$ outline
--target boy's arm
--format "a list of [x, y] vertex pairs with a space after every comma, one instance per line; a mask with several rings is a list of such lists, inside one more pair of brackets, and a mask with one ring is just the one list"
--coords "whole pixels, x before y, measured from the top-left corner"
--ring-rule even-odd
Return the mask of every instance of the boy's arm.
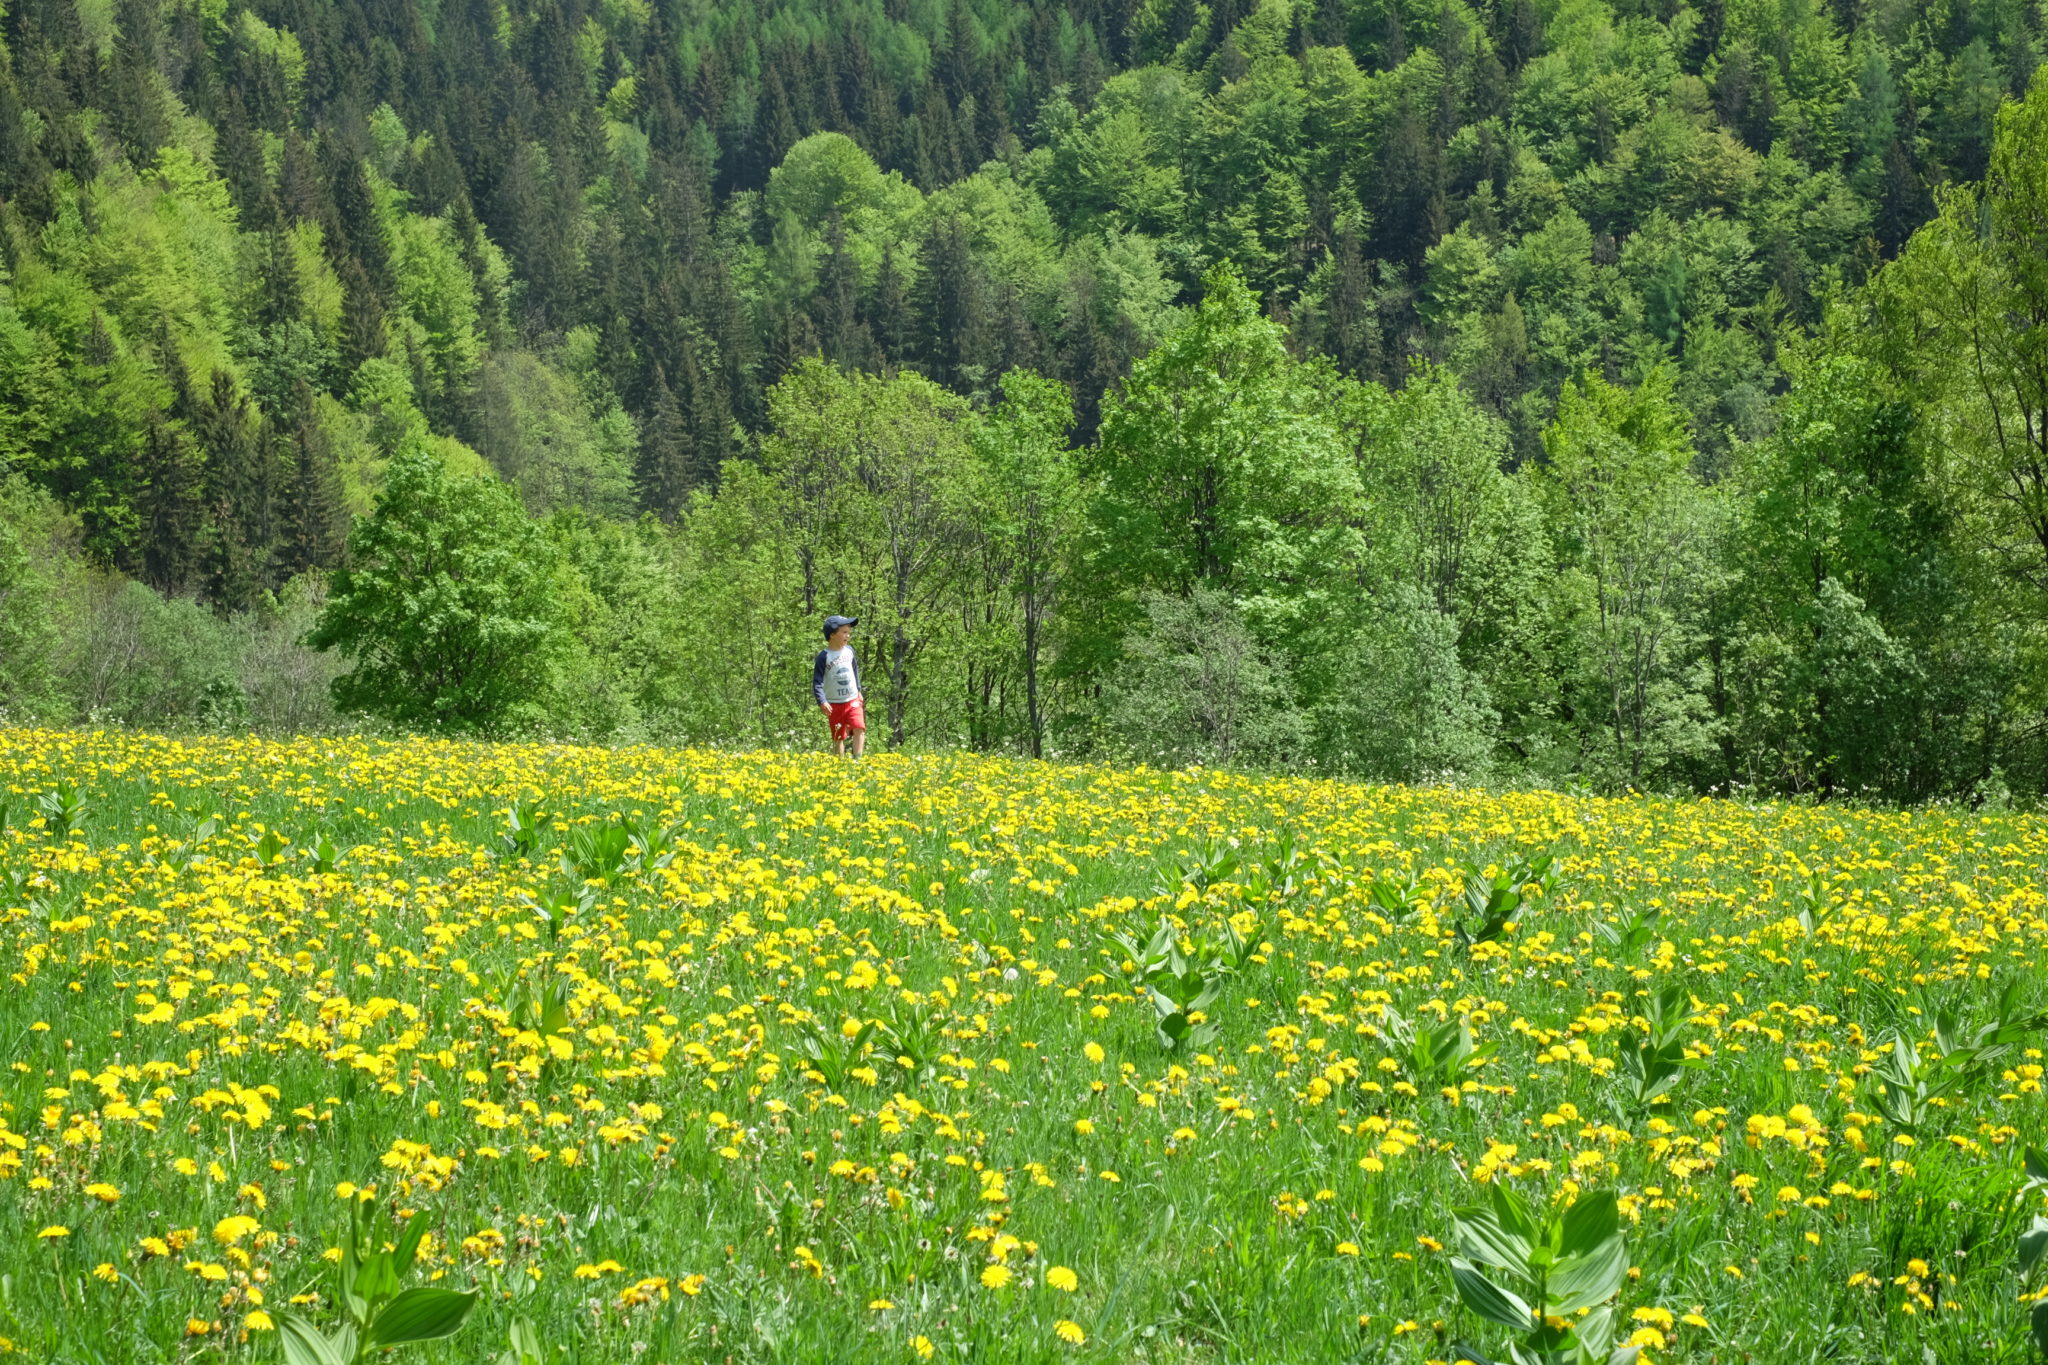
[[814, 657], [812, 689], [816, 704], [822, 708], [826, 706], [824, 691], [824, 681], [826, 669], [826, 652], [821, 650]]
[[848, 660], [850, 668], [854, 694], [857, 699], [864, 696], [861, 686], [859, 665], [857, 654], [849, 652]]

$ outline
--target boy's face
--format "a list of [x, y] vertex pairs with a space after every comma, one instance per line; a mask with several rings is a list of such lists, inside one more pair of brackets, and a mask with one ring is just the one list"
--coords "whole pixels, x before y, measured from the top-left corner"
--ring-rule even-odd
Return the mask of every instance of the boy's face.
[[842, 626], [834, 631], [827, 639], [828, 646], [834, 649], [844, 648], [848, 643], [852, 632], [851, 626]]

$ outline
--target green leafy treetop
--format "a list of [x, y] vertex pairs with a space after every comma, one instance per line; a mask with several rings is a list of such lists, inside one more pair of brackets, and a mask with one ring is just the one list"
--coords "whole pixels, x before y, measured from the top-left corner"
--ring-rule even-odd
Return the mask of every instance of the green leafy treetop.
[[528, 520], [513, 489], [492, 479], [452, 475], [431, 455], [412, 453], [394, 459], [373, 510], [349, 537], [349, 565], [335, 574], [331, 596], [307, 642], [316, 648], [340, 650], [354, 665], [332, 684], [337, 707], [405, 725], [475, 733], [498, 733], [538, 720], [560, 644], [555, 591], [556, 561], [542, 528]]

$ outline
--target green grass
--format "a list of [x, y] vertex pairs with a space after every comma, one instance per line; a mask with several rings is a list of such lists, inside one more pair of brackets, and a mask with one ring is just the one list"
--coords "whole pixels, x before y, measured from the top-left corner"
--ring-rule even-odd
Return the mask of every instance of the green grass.
[[[1042, 765], [968, 757], [872, 758], [856, 766], [786, 755], [306, 741], [291, 744], [0, 731], [7, 797], [4, 1151], [0, 1335], [30, 1361], [281, 1359], [253, 1312], [339, 1322], [333, 1247], [348, 1224], [344, 1181], [431, 1227], [416, 1279], [481, 1295], [457, 1337], [408, 1349], [418, 1361], [494, 1360], [523, 1316], [553, 1362], [914, 1361], [1127, 1361], [1448, 1361], [1456, 1339], [1505, 1358], [1509, 1333], [1464, 1310], [1452, 1285], [1453, 1213], [1505, 1183], [1539, 1207], [1597, 1189], [1618, 1195], [1631, 1272], [1614, 1303], [1623, 1334], [1671, 1315], [1658, 1361], [2032, 1360], [2017, 1243], [2043, 1199], [2023, 1191], [2022, 1147], [2040, 1143], [2044, 827], [2033, 818], [1569, 798]], [[1112, 932], [1141, 941], [1157, 913], [1174, 914], [1185, 966], [1234, 919], [1257, 952], [1215, 979], [1196, 1041], [1171, 1052]], [[2009, 983], [2011, 1033], [1906, 1135], [1881, 1117], [1875, 1071], [1897, 1033], [1933, 1057], [1936, 1013], [1985, 1026]], [[1467, 871], [1550, 853], [1557, 879], [1492, 942], [1460, 943]], [[1619, 1058], [1642, 1036], [1651, 993], [1678, 984], [1683, 1071], [1657, 1103], [1628, 1100]], [[1389, 1005], [1416, 1029], [1467, 1023], [1477, 1063], [1433, 1077], [1388, 1026]], [[506, 851], [507, 808], [534, 799], [551, 815], [529, 852]], [[589, 835], [623, 821], [648, 843], [614, 869]], [[63, 838], [36, 812], [67, 781], [84, 803]], [[1624, 951], [1595, 928], [1653, 908], [1662, 915]], [[1176, 873], [1233, 848], [1241, 865], [1206, 885]], [[258, 1224], [226, 1246], [214, 1231], [236, 1215]]]

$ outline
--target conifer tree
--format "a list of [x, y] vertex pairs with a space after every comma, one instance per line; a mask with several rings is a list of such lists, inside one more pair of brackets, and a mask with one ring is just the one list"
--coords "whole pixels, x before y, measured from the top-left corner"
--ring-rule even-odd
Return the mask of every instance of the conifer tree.
[[686, 498], [690, 485], [690, 469], [694, 459], [694, 445], [686, 419], [661, 365], [656, 366], [648, 419], [644, 424], [638, 478], [642, 506], [667, 521], [673, 521]]
[[339, 562], [346, 534], [346, 512], [343, 506], [340, 473], [329, 438], [316, 419], [311, 392], [300, 394], [299, 413], [288, 440], [294, 466], [287, 512], [288, 535], [281, 566], [286, 577], [310, 570], [331, 568]]

